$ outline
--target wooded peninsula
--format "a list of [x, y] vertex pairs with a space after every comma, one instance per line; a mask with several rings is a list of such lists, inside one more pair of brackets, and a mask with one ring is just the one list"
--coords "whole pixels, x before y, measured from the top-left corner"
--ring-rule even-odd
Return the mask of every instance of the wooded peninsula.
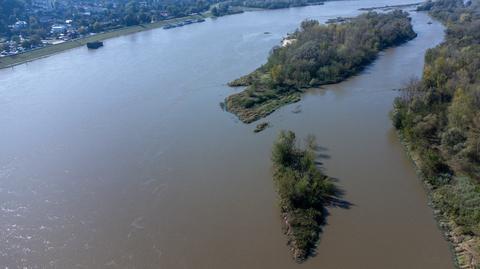
[[295, 31], [281, 47], [275, 47], [265, 64], [253, 72], [229, 83], [230, 86], [247, 86], [244, 91], [227, 97], [225, 101], [226, 109], [238, 116], [240, 120], [246, 123], [250, 123], [268, 115], [283, 105], [299, 101], [304, 89], [321, 86], [321, 85], [339, 82], [357, 73], [373, 61], [382, 49], [401, 44], [416, 37], [408, 13], [397, 10], [389, 13], [381, 13], [371, 12], [361, 15], [343, 23], [324, 25], [314, 20], [303, 21], [299, 29]]

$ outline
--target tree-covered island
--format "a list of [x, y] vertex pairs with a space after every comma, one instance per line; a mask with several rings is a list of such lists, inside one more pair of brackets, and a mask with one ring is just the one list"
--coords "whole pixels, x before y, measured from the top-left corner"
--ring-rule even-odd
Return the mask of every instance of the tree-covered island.
[[330, 179], [319, 170], [315, 161], [316, 157], [315, 152], [317, 147], [313, 136], [306, 139], [306, 146], [304, 150], [297, 146], [295, 134], [291, 131], [282, 131], [273, 146], [272, 155], [274, 181], [278, 192], [282, 218], [284, 222], [284, 231], [288, 238], [288, 244], [291, 249], [294, 259], [298, 262], [305, 260], [315, 247], [318, 240], [325, 214], [324, 206], [335, 192], [334, 186]]
[[388, 13], [381, 13], [371, 12], [363, 14], [344, 23], [324, 25], [314, 20], [307, 20], [302, 22], [300, 28], [285, 40], [282, 46], [274, 48], [266, 63], [253, 72], [229, 83], [230, 86], [248, 86], [245, 90], [226, 98], [226, 109], [236, 115], [245, 123], [250, 123], [268, 115], [283, 105], [299, 101], [303, 90], [307, 88], [315, 87], [326, 84], [339, 82], [357, 73], [373, 61], [381, 50], [403, 43], [416, 37], [408, 13], [398, 10]]

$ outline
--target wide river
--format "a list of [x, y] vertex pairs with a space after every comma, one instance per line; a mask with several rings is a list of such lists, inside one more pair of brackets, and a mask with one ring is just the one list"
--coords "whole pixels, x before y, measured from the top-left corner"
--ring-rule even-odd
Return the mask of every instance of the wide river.
[[[424, 14], [411, 13], [418, 37], [402, 46], [385, 51], [372, 65], [359, 75], [339, 84], [308, 92], [301, 102], [284, 107], [268, 117], [272, 127], [258, 134], [253, 134], [254, 124], [245, 125], [218, 106], [227, 95], [239, 90], [226, 87], [227, 82], [251, 71], [264, 62], [269, 52], [287, 32], [291, 32], [306, 18], [324, 20], [339, 16], [353, 16], [359, 13], [358, 8], [403, 3], [411, 0], [363, 0], [330, 2], [320, 6], [243, 13], [171, 30], [159, 29], [107, 40], [103, 48], [92, 52], [82, 47], [9, 69], [0, 70], [0, 268], [190, 268], [194, 269], [231, 268], [315, 268], [319, 269], [378, 268], [453, 268], [451, 252], [435, 222], [423, 188], [392, 127], [388, 115], [398, 89], [412, 77], [421, 75], [425, 51], [443, 40], [443, 27]], [[300, 265], [293, 262], [284, 237], [271, 175], [270, 150], [275, 137], [281, 129], [293, 129], [300, 138], [313, 133], [323, 148], [322, 159], [326, 173], [335, 178], [345, 193], [343, 199], [353, 205], [349, 208], [331, 208], [315, 257]]]

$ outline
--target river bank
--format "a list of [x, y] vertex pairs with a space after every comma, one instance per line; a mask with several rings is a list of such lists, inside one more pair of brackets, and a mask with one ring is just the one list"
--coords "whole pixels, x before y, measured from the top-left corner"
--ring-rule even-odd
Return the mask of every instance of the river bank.
[[206, 16], [191, 16], [173, 19], [152, 23], [126, 27], [97, 34], [82, 38], [72, 40], [57, 44], [47, 46], [42, 48], [36, 49], [15, 55], [0, 58], [0, 69], [6, 68], [21, 64], [62, 52], [71, 49], [85, 45], [90, 42], [101, 41], [117, 37], [159, 28], [171, 23], [176, 23], [191, 19], [202, 18]]
[[449, 217], [442, 209], [442, 208], [434, 198], [439, 191], [425, 178], [421, 169], [422, 163], [419, 153], [413, 149], [410, 143], [408, 143], [399, 130], [397, 131], [397, 135], [406, 152], [416, 169], [418, 176], [421, 180], [424, 186], [429, 199], [429, 204], [433, 211], [439, 227], [444, 233], [445, 239], [450, 243], [456, 265], [460, 268], [471, 269], [477, 269], [477, 266], [480, 262], [480, 250], [478, 246], [480, 246], [480, 237], [472, 235], [471, 236], [465, 235], [461, 232], [462, 228], [456, 224], [453, 218]]
[[[416, 167], [428, 190], [430, 201], [439, 224], [444, 231], [446, 237], [453, 246], [456, 261], [460, 268], [479, 268], [480, 260], [480, 121], [478, 80], [480, 73], [476, 65], [480, 51], [478, 29], [474, 27], [480, 20], [478, 4], [466, 5], [461, 1], [432, 1], [418, 9], [428, 11], [429, 15], [445, 25], [447, 29], [445, 40], [426, 54], [421, 79], [414, 79], [405, 84], [401, 93], [394, 101], [391, 119]], [[463, 80], [459, 77], [467, 77], [472, 79]], [[469, 18], [468, 22], [462, 18]]]
[[[170, 19], [148, 24], [142, 24], [133, 26], [123, 27], [118, 29], [112, 30], [81, 38], [67, 41], [62, 43], [50, 45], [40, 48], [31, 50], [14, 55], [3, 57], [0, 58], [0, 69], [11, 67], [38, 59], [46, 57], [71, 49], [85, 45], [90, 42], [102, 41], [113, 38], [159, 28], [169, 24], [183, 22], [190, 19], [208, 18], [215, 17], [209, 12], [205, 12], [202, 14]], [[239, 11], [221, 15], [223, 16], [239, 14], [245, 12], [268, 10], [272, 9], [245, 7], [238, 7]], [[310, 6], [323, 4], [323, 2], [304, 5], [305, 6]]]

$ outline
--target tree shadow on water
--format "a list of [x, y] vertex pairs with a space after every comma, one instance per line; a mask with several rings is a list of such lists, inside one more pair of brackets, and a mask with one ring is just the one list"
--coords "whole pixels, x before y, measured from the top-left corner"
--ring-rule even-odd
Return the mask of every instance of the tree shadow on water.
[[323, 160], [327, 160], [331, 158], [331, 156], [325, 152], [329, 151], [328, 150], [327, 148], [322, 146], [316, 145], [315, 145], [311, 148], [315, 151], [316, 155], [316, 158], [315, 163], [322, 171], [323, 173]]
[[[335, 185], [334, 187], [333, 194], [329, 197], [326, 200], [326, 206], [332, 208], [350, 209], [354, 204], [348, 201], [343, 198], [345, 195], [345, 191], [337, 186]], [[332, 183], [333, 182], [338, 182], [339, 180], [335, 178], [331, 178]]]
[[[331, 215], [330, 210], [335, 208], [344, 209], [349, 209], [354, 206], [354, 204], [344, 199], [345, 194], [345, 190], [341, 189], [337, 184], [340, 180], [337, 178], [332, 177], [328, 177], [333, 185], [333, 189], [330, 194], [325, 197], [323, 205], [321, 209], [321, 217], [317, 220], [319, 225], [318, 234], [318, 239], [315, 245], [310, 249], [306, 259], [311, 257], [315, 257], [317, 253], [316, 250], [321, 241], [325, 226], [328, 225], [328, 217]], [[323, 173], [325, 169], [324, 169], [322, 160], [331, 159], [330, 155], [326, 153], [328, 149], [324, 147], [318, 146], [315, 149], [317, 158], [316, 163], [318, 167]]]
[[[334, 208], [346, 209], [350, 209], [354, 204], [342, 198], [346, 192], [335, 186], [332, 194], [326, 198], [323, 206], [321, 210], [322, 213], [320, 218], [317, 221], [319, 226], [318, 233], [318, 239], [315, 245], [310, 248], [307, 255], [304, 260], [306, 260], [317, 255], [317, 249], [319, 244], [321, 244], [322, 234], [323, 236], [325, 226], [328, 225], [328, 218], [331, 214], [329, 209]], [[334, 178], [333, 181], [338, 181], [338, 179]]]

